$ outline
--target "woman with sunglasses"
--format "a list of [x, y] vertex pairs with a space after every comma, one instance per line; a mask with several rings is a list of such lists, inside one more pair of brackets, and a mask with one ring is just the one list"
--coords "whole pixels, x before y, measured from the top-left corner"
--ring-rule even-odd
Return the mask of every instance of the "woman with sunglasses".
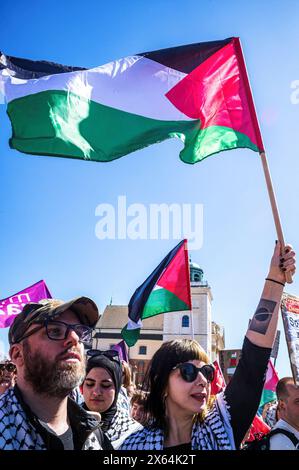
[[86, 375], [83, 383], [82, 390], [85, 402], [83, 406], [87, 410], [101, 413], [101, 428], [109, 439], [116, 450], [127, 436], [141, 427], [139, 424], [130, 417], [128, 411], [124, 410], [118, 403], [118, 399], [122, 381], [122, 365], [117, 351], [110, 350], [106, 351], [91, 350], [87, 353], [90, 357], [87, 362]]
[[267, 368], [276, 332], [279, 307], [285, 281], [285, 273], [295, 273], [295, 254], [289, 245], [282, 250], [277, 242], [259, 304], [247, 331], [242, 350], [242, 355], [232, 379], [223, 393], [210, 398], [210, 385], [214, 376], [214, 369], [204, 351], [196, 341], [185, 339], [165, 342], [154, 355], [149, 365], [146, 376], [146, 384], [149, 394], [145, 409], [149, 414], [151, 424], [134, 433], [125, 440], [120, 450], [161, 450], [169, 447], [174, 452], [186, 453], [191, 450], [229, 450], [238, 449], [257, 412], [264, 383]]
[[14, 364], [8, 360], [0, 364], [0, 395], [4, 394], [9, 388], [14, 387], [14, 386], [16, 382], [16, 368], [15, 364]]

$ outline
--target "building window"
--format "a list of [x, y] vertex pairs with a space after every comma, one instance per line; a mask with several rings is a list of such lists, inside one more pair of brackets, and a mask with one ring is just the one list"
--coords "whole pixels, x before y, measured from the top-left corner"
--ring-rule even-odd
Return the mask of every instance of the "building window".
[[142, 355], [146, 355], [147, 353], [147, 347], [145, 346], [140, 346], [139, 349], [139, 354]]
[[188, 315], [184, 315], [182, 318], [182, 327], [189, 327], [189, 317]]
[[194, 274], [194, 281], [196, 282], [200, 282], [200, 278], [199, 274]]

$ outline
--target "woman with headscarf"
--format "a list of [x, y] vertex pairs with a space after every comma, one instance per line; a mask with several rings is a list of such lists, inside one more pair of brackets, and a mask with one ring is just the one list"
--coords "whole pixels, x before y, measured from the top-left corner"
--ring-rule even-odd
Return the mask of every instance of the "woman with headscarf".
[[122, 367], [117, 351], [111, 350], [107, 351], [91, 350], [87, 353], [90, 357], [87, 363], [86, 376], [82, 388], [84, 399], [85, 401], [83, 407], [88, 410], [101, 413], [101, 427], [104, 432], [111, 442], [114, 448], [117, 449], [128, 435], [142, 427], [142, 426], [130, 417], [127, 411], [120, 407], [118, 403], [118, 398], [122, 382]]

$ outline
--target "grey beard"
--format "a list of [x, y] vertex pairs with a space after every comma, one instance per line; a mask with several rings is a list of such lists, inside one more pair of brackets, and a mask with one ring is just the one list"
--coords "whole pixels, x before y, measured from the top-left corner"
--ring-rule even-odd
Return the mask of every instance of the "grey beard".
[[32, 354], [29, 344], [24, 344], [24, 366], [25, 364], [24, 376], [25, 380], [29, 382], [36, 394], [42, 394], [53, 397], [64, 398], [75, 388], [83, 382], [85, 375], [85, 362], [78, 364], [64, 364], [59, 361], [51, 362], [46, 359], [39, 353]]

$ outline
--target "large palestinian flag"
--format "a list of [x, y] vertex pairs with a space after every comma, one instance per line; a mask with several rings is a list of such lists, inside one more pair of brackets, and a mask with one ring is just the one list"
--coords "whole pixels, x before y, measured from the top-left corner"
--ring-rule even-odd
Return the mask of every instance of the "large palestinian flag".
[[70, 67], [43, 61], [33, 61], [7, 56], [0, 53], [0, 78], [4, 87], [12, 128], [11, 147], [25, 153], [57, 156], [102, 161], [110, 161], [149, 145], [173, 137], [179, 138], [184, 144], [179, 156], [185, 163], [194, 163], [223, 150], [245, 147], [257, 151], [262, 151], [263, 147], [239, 40], [237, 37], [224, 40], [187, 45], [129, 56], [89, 70], [76, 67]]
[[142, 320], [167, 312], [191, 310], [191, 297], [187, 240], [182, 240], [163, 260], [142, 285], [137, 288], [130, 300], [129, 305], [129, 322], [123, 329], [121, 333], [123, 338], [129, 347], [133, 346], [137, 342], [142, 324]]

